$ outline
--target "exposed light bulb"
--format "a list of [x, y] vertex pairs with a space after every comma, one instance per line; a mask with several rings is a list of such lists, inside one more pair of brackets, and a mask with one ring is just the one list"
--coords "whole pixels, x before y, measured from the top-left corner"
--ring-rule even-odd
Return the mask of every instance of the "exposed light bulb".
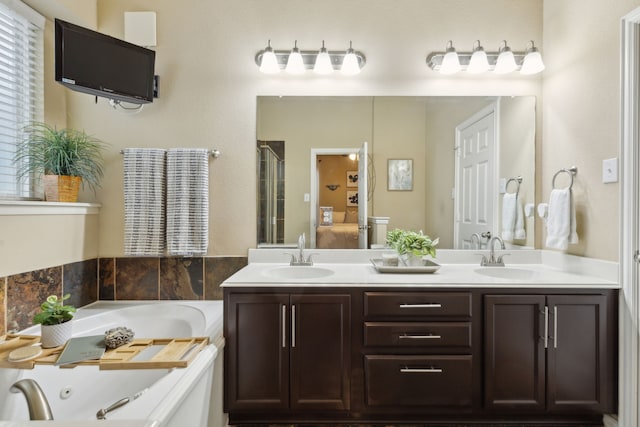
[[452, 44], [452, 40], [448, 42], [448, 47], [442, 61], [442, 64], [440, 70], [440, 74], [453, 74], [458, 72], [461, 68], [458, 56], [456, 51]]
[[268, 45], [265, 49], [262, 55], [261, 62], [259, 70], [263, 73], [268, 74], [275, 74], [279, 72], [280, 68], [275, 54], [272, 49], [270, 43], [269, 39]]
[[314, 68], [314, 72], [318, 74], [329, 74], [333, 72], [333, 68], [329, 54], [327, 50], [324, 46], [324, 40], [322, 46], [316, 58]]
[[361, 69], [359, 64], [358, 59], [352, 46], [352, 42], [350, 40], [350, 46], [345, 55], [343, 61], [341, 69], [341, 73], [345, 75], [354, 75], [360, 73]]
[[489, 64], [486, 52], [485, 53], [484, 48], [480, 45], [480, 41], [478, 40], [478, 46], [474, 49], [468, 64], [467, 71], [472, 74], [476, 74], [486, 72], [489, 68]]
[[536, 74], [543, 71], [546, 68], [542, 60], [542, 57], [538, 49], [534, 45], [532, 40], [531, 43], [531, 48], [528, 49], [524, 58], [522, 66], [520, 73], [524, 75], [529, 75]]
[[497, 74], [504, 74], [509, 73], [517, 69], [517, 65], [512, 51], [507, 45], [506, 41], [502, 41], [504, 42], [504, 47], [500, 48], [499, 53], [494, 71]]
[[288, 58], [287, 63], [285, 70], [290, 74], [302, 74], [305, 72], [305, 68], [302, 56], [300, 52], [299, 48], [297, 48], [297, 40], [296, 40], [293, 48], [290, 53]]

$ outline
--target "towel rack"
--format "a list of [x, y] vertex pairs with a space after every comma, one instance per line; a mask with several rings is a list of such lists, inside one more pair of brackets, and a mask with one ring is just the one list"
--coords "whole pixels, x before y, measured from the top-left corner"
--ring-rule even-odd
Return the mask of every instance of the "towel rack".
[[[217, 158], [221, 155], [221, 152], [217, 149], [211, 149], [210, 152], [212, 157]], [[124, 150], [120, 150], [120, 154], [124, 154]]]
[[578, 169], [576, 166], [573, 166], [569, 168], [563, 168], [557, 171], [554, 175], [552, 181], [552, 189], [556, 189], [555, 182], [555, 181], [557, 177], [560, 173], [567, 173], [570, 177], [571, 179], [570, 184], [567, 188], [571, 190], [574, 182], [574, 177], [577, 173]]
[[519, 189], [523, 179], [522, 176], [516, 176], [518, 177], [513, 177], [508, 179], [505, 186], [505, 192], [508, 192], [508, 187], [511, 182], [516, 182], [517, 185], [515, 193], [517, 196], [519, 193]]

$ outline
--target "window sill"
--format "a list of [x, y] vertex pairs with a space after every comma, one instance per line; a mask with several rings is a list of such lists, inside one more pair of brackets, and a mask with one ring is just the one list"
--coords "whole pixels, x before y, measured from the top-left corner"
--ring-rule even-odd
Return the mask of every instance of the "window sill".
[[97, 203], [82, 203], [60, 202], [30, 201], [16, 201], [0, 200], [0, 216], [35, 215], [89, 215], [98, 214], [101, 204]]

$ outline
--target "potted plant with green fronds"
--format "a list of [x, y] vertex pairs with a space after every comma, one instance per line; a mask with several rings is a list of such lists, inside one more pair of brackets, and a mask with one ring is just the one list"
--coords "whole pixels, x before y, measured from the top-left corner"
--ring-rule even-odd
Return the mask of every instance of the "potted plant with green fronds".
[[439, 242], [439, 238], [432, 239], [427, 235], [423, 234], [422, 231], [418, 232], [399, 229], [395, 229], [387, 233], [386, 243], [391, 248], [396, 250], [401, 260], [407, 265], [422, 265], [424, 256], [429, 255], [432, 257], [436, 257], [436, 247]]
[[72, 335], [72, 320], [77, 308], [71, 305], [65, 305], [64, 301], [70, 298], [69, 293], [60, 299], [55, 295], [49, 295], [40, 307], [41, 311], [34, 316], [32, 323], [41, 325], [41, 342], [43, 348], [50, 348], [57, 347], [64, 344]]
[[18, 177], [22, 179], [27, 176], [43, 176], [45, 200], [71, 202], [77, 201], [78, 191], [81, 185], [86, 185], [94, 191], [103, 176], [103, 158], [104, 142], [79, 130], [65, 128], [60, 129], [42, 122], [33, 122], [23, 129], [24, 138], [18, 147], [14, 158], [18, 167]]

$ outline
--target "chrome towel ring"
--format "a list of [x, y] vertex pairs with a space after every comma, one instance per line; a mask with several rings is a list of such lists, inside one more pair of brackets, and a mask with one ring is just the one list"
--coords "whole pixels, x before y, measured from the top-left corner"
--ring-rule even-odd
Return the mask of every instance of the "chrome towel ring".
[[574, 181], [574, 177], [577, 173], [578, 169], [576, 166], [573, 166], [569, 168], [564, 168], [557, 171], [554, 175], [552, 181], [552, 189], [556, 189], [555, 182], [558, 175], [563, 172], [568, 174], [569, 175], [571, 180], [569, 186], [565, 188], [572, 189], [572, 188]]
[[506, 183], [505, 188], [505, 192], [508, 193], [508, 187], [511, 182], [516, 182], [517, 187], [516, 188], [515, 194], [517, 195], [519, 194], [520, 184], [521, 184], [523, 179], [522, 176], [520, 176], [513, 178], [509, 178]]

